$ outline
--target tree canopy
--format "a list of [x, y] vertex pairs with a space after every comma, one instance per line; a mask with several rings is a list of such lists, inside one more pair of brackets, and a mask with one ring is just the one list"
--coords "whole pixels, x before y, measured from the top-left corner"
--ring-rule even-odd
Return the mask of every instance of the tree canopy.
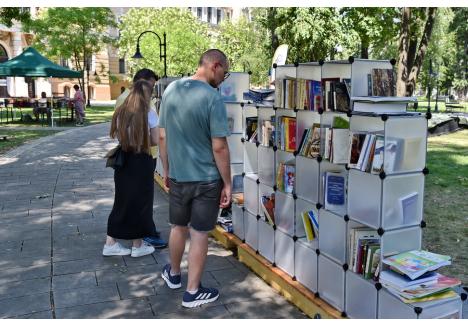
[[164, 75], [163, 63], [160, 59], [159, 39], [150, 33], [143, 35], [140, 41], [140, 49], [143, 59], [131, 59], [136, 50], [137, 37], [143, 32], [149, 30], [158, 34], [162, 41], [164, 32], [166, 33], [167, 49], [167, 76], [175, 76], [194, 72], [197, 67], [199, 58], [202, 53], [210, 48], [210, 41], [207, 24], [202, 23], [188, 11], [182, 8], [132, 8], [121, 19], [119, 26], [120, 32], [120, 38], [118, 44], [121, 57], [125, 57], [128, 63], [129, 71], [132, 75], [139, 69], [144, 67], [152, 69], [159, 75]]

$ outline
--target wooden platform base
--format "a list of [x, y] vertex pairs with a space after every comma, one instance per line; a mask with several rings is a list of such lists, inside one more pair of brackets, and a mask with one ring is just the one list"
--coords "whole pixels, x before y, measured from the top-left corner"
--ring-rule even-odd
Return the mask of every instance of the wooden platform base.
[[[281, 293], [287, 300], [291, 302], [307, 315], [311, 318], [320, 318], [324, 319], [329, 318], [342, 318], [341, 313], [319, 298], [316, 298], [314, 293], [296, 281], [293, 281], [291, 277], [280, 269], [274, 266], [268, 261], [260, 255], [256, 254], [254, 250], [244, 243], [236, 236], [227, 232], [218, 225], [214, 230], [209, 234], [218, 241], [223, 247], [236, 253], [239, 260], [247, 266], [272, 287]], [[154, 177], [155, 182], [160, 185], [162, 189], [167, 192], [162, 177], [155, 172]]]

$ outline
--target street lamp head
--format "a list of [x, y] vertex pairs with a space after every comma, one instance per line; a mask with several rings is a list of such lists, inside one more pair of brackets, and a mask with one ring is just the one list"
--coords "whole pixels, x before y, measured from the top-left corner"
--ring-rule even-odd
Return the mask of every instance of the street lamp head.
[[136, 59], [142, 59], [143, 57], [140, 51], [139, 43], [138, 42], [137, 47], [135, 54], [131, 57], [133, 58]]

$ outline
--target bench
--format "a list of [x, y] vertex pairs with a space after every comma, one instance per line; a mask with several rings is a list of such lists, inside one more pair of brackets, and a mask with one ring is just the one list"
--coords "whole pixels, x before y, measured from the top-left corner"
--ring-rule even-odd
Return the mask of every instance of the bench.
[[445, 104], [446, 108], [446, 112], [450, 112], [453, 113], [454, 109], [464, 109], [462, 110], [466, 111], [466, 108], [464, 106], [457, 102], [448, 102], [446, 103]]
[[5, 141], [9, 139], [9, 136], [7, 135], [0, 135], [0, 139], [1, 141]]

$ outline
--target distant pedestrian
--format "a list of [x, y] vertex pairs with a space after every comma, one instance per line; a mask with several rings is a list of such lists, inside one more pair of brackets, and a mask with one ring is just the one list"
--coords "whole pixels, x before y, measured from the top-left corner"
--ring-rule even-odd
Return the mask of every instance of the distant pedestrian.
[[190, 247], [188, 257], [188, 281], [186, 290], [183, 295], [182, 306], [191, 308], [217, 300], [220, 294], [217, 289], [203, 287], [200, 281], [203, 273], [208, 247], [208, 232], [215, 227], [220, 206], [224, 208], [230, 204], [231, 194], [230, 155], [226, 137], [229, 135], [229, 131], [225, 103], [216, 89], [229, 75], [229, 63], [224, 53], [216, 49], [207, 50], [201, 57], [196, 73], [191, 77], [172, 82], [167, 88], [162, 99], [160, 115], [160, 155], [164, 169], [164, 180], [169, 189], [169, 218], [172, 225], [169, 242], [170, 263], [163, 268], [162, 277], [171, 289], [181, 288], [181, 271], [180, 266], [187, 237], [190, 232]]
[[75, 90], [74, 99], [73, 97], [74, 106], [76, 117], [76, 126], [83, 126], [84, 124], [83, 119], [84, 121], [85, 113], [85, 103], [83, 94], [79, 87], [80, 86], [75, 84], [73, 87]]
[[[158, 77], [152, 70], [146, 68], [142, 68], [136, 73], [133, 78], [133, 83], [134, 83], [140, 80], [144, 80], [148, 81], [153, 89]], [[144, 241], [152, 245], [156, 248], [163, 248], [167, 247], [167, 241], [161, 238], [160, 234], [155, 227], [153, 221], [153, 227], [149, 230], [154, 230], [154, 233], [151, 234], [144, 238]], [[124, 89], [123, 93], [116, 99], [115, 109], [122, 105], [130, 93], [130, 89]], [[157, 152], [157, 146], [151, 146], [151, 154], [153, 158], [153, 172], [156, 166]], [[154, 113], [157, 119], [159, 119], [154, 105], [150, 100], [150, 108]], [[156, 127], [156, 133], [158, 136], [158, 127]]]
[[[121, 146], [124, 160], [123, 166], [115, 169], [114, 173], [115, 191], [114, 205], [108, 219], [107, 238], [103, 250], [103, 256], [124, 255], [130, 255], [134, 257], [138, 257], [151, 254], [155, 249], [145, 243], [142, 239], [156, 232], [153, 220], [153, 198], [154, 194], [153, 161], [150, 151], [150, 146], [156, 144], [158, 140], [156, 128], [157, 120], [155, 113], [151, 110], [149, 105], [152, 92], [152, 86], [150, 82], [143, 80], [139, 80], [133, 84], [131, 91], [123, 103], [115, 111], [112, 120], [110, 134], [111, 138], [117, 138]], [[132, 240], [132, 249], [125, 248], [115, 239], [123, 239]]]
[[37, 102], [33, 109], [33, 113], [37, 122], [39, 119], [39, 115], [42, 114], [46, 114], [47, 116], [47, 121], [49, 124], [51, 117], [51, 108], [49, 107], [46, 92], [41, 92], [41, 97]]

